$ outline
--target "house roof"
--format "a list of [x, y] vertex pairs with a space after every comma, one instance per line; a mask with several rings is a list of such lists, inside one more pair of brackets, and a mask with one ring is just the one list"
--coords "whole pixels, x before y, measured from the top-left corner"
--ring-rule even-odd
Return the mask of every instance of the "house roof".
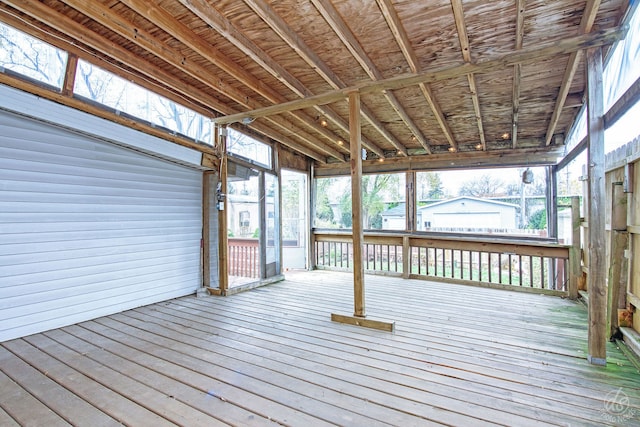
[[425, 206], [418, 208], [419, 211], [440, 207], [444, 205], [451, 204], [467, 200], [489, 205], [509, 207], [517, 209], [520, 206], [513, 204], [498, 201], [467, 196], [458, 197], [438, 202]]
[[629, 1], [541, 0], [434, 0], [418, 2], [411, 0], [285, 0], [274, 2], [251, 0], [161, 0], [150, 2], [143, 0], [47, 0], [39, 2], [4, 0], [0, 6], [0, 19], [196, 110], [232, 126], [279, 143], [315, 160], [320, 168], [327, 163], [345, 164], [349, 158], [349, 91], [361, 92], [362, 142], [368, 158], [417, 159], [424, 165], [438, 161], [478, 164], [495, 158], [497, 162], [508, 162], [512, 155], [515, 163], [554, 164], [558, 159], [562, 142], [585, 98], [585, 55], [576, 52], [585, 47], [611, 44], [622, 35], [616, 28], [622, 21]]
[[384, 216], [397, 216], [402, 217], [406, 216], [406, 210], [405, 203], [401, 203], [396, 206], [395, 207], [382, 212], [381, 215]]

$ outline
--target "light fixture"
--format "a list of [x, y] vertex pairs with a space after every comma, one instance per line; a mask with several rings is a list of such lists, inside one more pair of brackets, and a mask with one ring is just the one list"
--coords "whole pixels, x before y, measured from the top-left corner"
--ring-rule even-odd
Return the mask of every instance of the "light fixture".
[[345, 144], [344, 143], [342, 140], [338, 140], [337, 143], [340, 147], [341, 146]]
[[383, 157], [381, 157], [377, 160], [381, 163], [385, 161], [385, 158]]
[[454, 153], [452, 152], [456, 152], [458, 150], [454, 147], [452, 146], [448, 148], [448, 151]]
[[254, 122], [255, 118], [251, 117], [246, 117], [242, 119], [241, 122], [244, 125], [249, 125]]
[[482, 150], [483, 149], [483, 145], [481, 143], [477, 143], [479, 144], [476, 144], [475, 148], [478, 150]]
[[326, 127], [328, 126], [328, 124], [327, 120], [323, 118], [323, 119], [320, 120], [320, 122], [321, 126]]
[[503, 140], [505, 140], [509, 139], [510, 135], [508, 132], [506, 132], [501, 135], [501, 136]]
[[528, 168], [523, 172], [522, 177], [522, 182], [525, 184], [530, 184], [532, 183], [534, 179], [533, 172], [530, 168], [526, 167]]

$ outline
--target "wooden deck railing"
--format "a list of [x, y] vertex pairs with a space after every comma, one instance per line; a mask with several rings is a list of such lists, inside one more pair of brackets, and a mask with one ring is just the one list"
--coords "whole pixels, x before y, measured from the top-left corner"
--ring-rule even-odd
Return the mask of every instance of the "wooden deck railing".
[[[518, 287], [566, 292], [568, 288], [570, 247], [542, 242], [487, 239], [458, 236], [450, 237], [409, 235], [365, 234], [363, 251], [365, 269], [368, 273], [385, 274], [410, 278], [425, 278], [448, 281], [465, 282], [502, 287]], [[323, 233], [315, 232], [314, 236], [315, 264], [317, 268], [327, 269], [350, 270], [353, 266], [353, 250], [350, 233]]]
[[258, 278], [260, 269], [259, 262], [259, 240], [250, 238], [234, 238], [228, 237], [228, 275], [235, 276], [253, 278]]

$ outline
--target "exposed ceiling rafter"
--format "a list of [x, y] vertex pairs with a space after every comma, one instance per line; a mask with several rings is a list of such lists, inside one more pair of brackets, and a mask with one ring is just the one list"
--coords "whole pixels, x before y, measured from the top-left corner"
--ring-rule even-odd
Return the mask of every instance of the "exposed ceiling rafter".
[[[452, 7], [456, 26], [463, 58], [466, 63], [472, 63], [471, 58], [469, 41], [464, 17], [464, 13], [462, 4], [462, 0], [451, 0]], [[472, 72], [467, 75], [468, 81], [477, 124], [480, 143], [484, 151], [487, 150], [483, 121], [478, 94], [477, 86], [475, 76]]]
[[[521, 64], [514, 64], [512, 100], [512, 130], [511, 132], [512, 146], [515, 150], [517, 146], [519, 110], [520, 106], [521, 78]], [[522, 47], [524, 35], [524, 24], [525, 0], [516, 0], [516, 33], [515, 50], [520, 50]]]
[[[384, 79], [383, 75], [358, 41], [347, 24], [335, 8], [332, 3], [327, 0], [311, 0], [311, 1], [352, 55], [371, 79], [377, 81]], [[428, 154], [432, 152], [431, 147], [422, 132], [414, 122], [398, 99], [391, 91], [383, 90], [383, 94], [388, 102], [407, 126]]]
[[[546, 134], [545, 145], [550, 145], [562, 112], [564, 104], [572, 84], [576, 72], [580, 64], [583, 53], [582, 51], [575, 51], [570, 56], [565, 71], [560, 89], [556, 98], [555, 106], [549, 124]], [[580, 23], [579, 34], [585, 34], [590, 32], [593, 26], [601, 1], [599, 0], [588, 0]]]
[[[407, 61], [412, 72], [417, 74], [421, 71], [418, 60], [414, 50], [411, 46], [408, 36], [391, 1], [392, 0], [377, 0], [379, 6], [395, 38]], [[453, 134], [441, 108], [436, 99], [429, 85], [425, 83], [420, 83], [419, 87], [450, 146], [456, 150], [458, 145], [454, 138]]]
[[476, 63], [467, 63], [423, 71], [419, 73], [398, 76], [379, 81], [366, 81], [350, 87], [321, 94], [275, 106], [266, 107], [247, 112], [214, 119], [213, 121], [220, 124], [238, 122], [245, 118], [254, 118], [263, 117], [303, 108], [318, 104], [326, 104], [346, 99], [349, 91], [359, 91], [363, 93], [379, 92], [385, 90], [394, 90], [418, 85], [422, 83], [429, 83], [461, 77], [471, 73], [475, 74], [486, 73], [503, 69], [518, 63], [530, 63], [554, 56], [578, 51], [583, 49], [611, 44], [621, 39], [626, 33], [626, 27], [617, 27], [530, 47], [524, 47], [520, 50]]
[[[335, 89], [340, 89], [348, 87], [330, 68], [327, 64], [318, 57], [314, 52], [286, 23], [267, 3], [259, 0], [245, 0], [245, 3], [252, 8], [254, 12], [260, 16], [267, 25], [274, 31], [311, 67], [329, 84]], [[361, 104], [361, 110], [364, 118], [392, 145], [403, 155], [407, 156], [407, 151], [403, 144], [385, 128], [383, 124], [375, 117], [374, 113], [363, 104]], [[343, 120], [336, 121], [333, 117], [329, 116], [327, 117], [347, 132], [350, 130], [348, 124]], [[371, 149], [372, 143], [363, 137], [363, 145]]]

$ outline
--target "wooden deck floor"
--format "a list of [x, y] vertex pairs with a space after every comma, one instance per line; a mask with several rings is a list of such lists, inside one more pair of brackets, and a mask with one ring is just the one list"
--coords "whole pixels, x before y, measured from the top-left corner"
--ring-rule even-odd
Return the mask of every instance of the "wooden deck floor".
[[65, 425], [94, 426], [123, 424], [137, 426], [287, 425], [309, 427], [327, 425], [374, 426], [383, 425], [408, 426], [445, 425], [468, 426], [499, 425], [524, 426], [640, 425], [640, 372], [612, 343], [608, 349], [608, 367], [592, 367], [585, 361], [586, 339], [586, 310], [577, 303], [554, 297], [429, 282], [366, 276], [368, 316], [396, 320], [395, 334], [330, 322], [330, 312], [352, 313], [352, 294], [350, 274], [321, 271], [289, 274], [287, 281], [228, 297], [187, 297], [0, 344], [0, 425]]

